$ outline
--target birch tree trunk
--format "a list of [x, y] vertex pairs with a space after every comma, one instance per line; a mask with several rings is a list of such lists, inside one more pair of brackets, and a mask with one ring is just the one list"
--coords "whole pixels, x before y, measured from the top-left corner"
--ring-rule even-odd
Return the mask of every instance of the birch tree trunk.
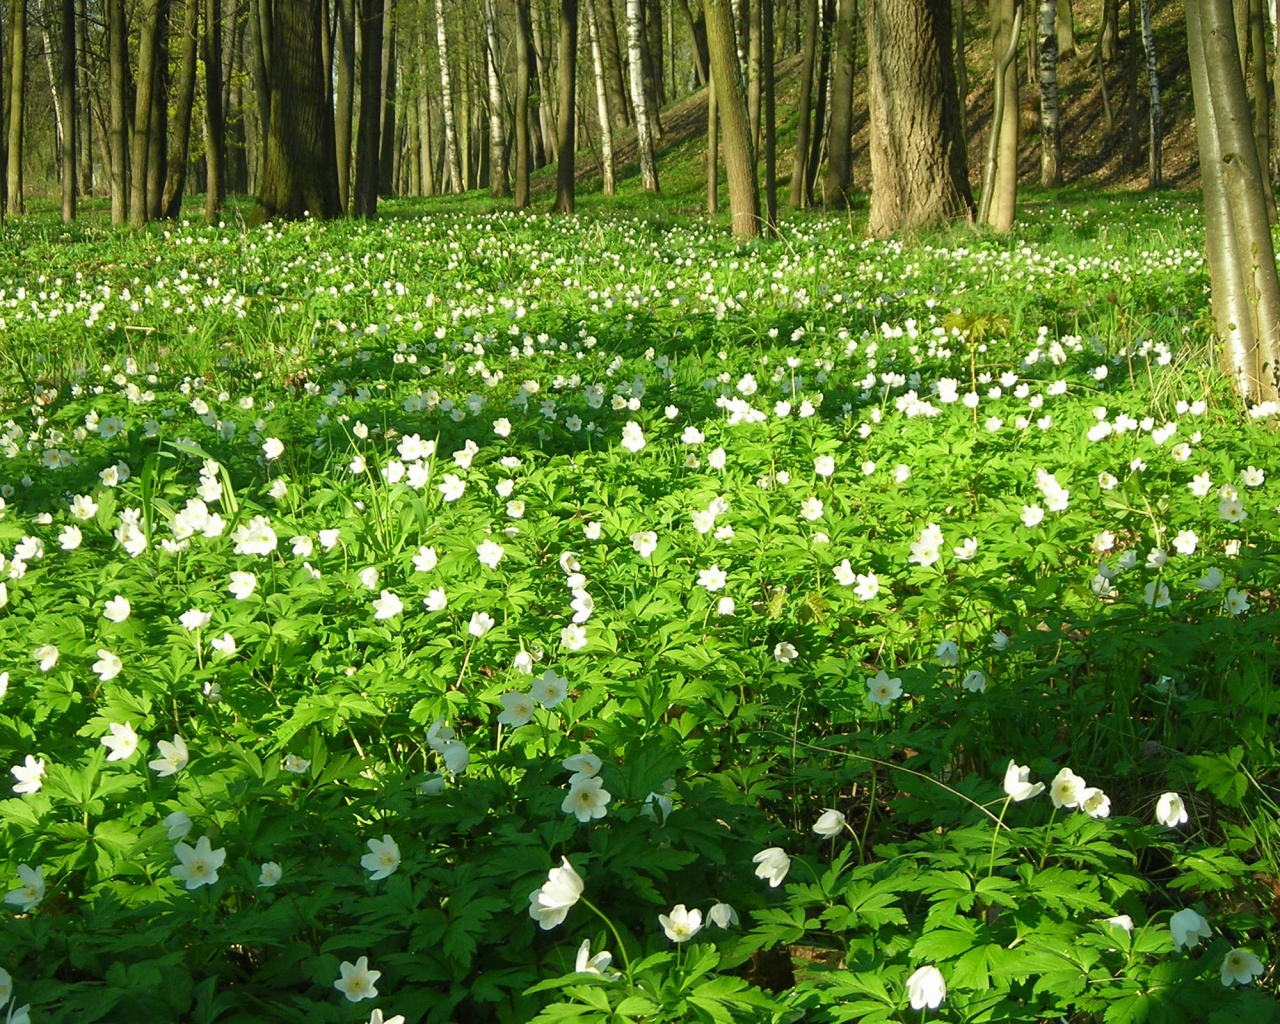
[[578, 24], [578, 0], [561, 0], [558, 49], [559, 77], [557, 157], [557, 194], [554, 210], [563, 214], [573, 214], [575, 210], [575, 125], [576, 67]]
[[490, 182], [492, 195], [501, 198], [508, 196], [508, 178], [506, 136], [503, 113], [504, 107], [499, 64], [500, 52], [497, 14], [495, 0], [485, 0], [486, 64], [488, 79], [489, 126], [490, 134]]
[[658, 193], [659, 187], [654, 152], [654, 143], [643, 74], [642, 49], [644, 45], [641, 0], [626, 0], [628, 52], [632, 106], [634, 113], [639, 161], [643, 190], [648, 193]]
[[587, 16], [597, 100], [597, 111], [601, 134], [602, 190], [605, 195], [611, 196], [615, 194], [614, 158], [613, 149], [613, 130], [610, 122], [605, 75], [603, 66], [599, 36], [598, 20], [594, 4], [588, 4]]
[[1155, 189], [1162, 188], [1162, 145], [1161, 100], [1154, 32], [1152, 22], [1151, 0], [1141, 0], [1142, 37], [1146, 60], [1149, 102], [1148, 188]]
[[1280, 399], [1280, 379], [1277, 368], [1280, 351], [1280, 289], [1257, 152], [1249, 123], [1248, 101], [1239, 64], [1230, 0], [1186, 0], [1188, 42], [1202, 176], [1212, 305], [1220, 345], [1219, 362], [1241, 394], [1254, 403]]
[[438, 57], [440, 71], [442, 116], [449, 183], [447, 191], [457, 193], [465, 191], [465, 180], [463, 176], [458, 136], [456, 131], [449, 57], [449, 50], [444, 8], [446, 0], [436, 0], [436, 22]]
[[757, 238], [760, 233], [760, 210], [756, 168], [743, 78], [735, 47], [735, 35], [729, 0], [704, 0], [712, 74], [717, 86], [717, 101], [723, 138], [733, 234], [739, 238]]
[[[1045, 187], [1056, 187], [1062, 184], [1058, 88], [1057, 80], [1058, 60], [1056, 21], [1058, 0], [1039, 0], [1039, 68], [1041, 157], [1041, 184]], [[1150, 0], [1143, 0], [1145, 6]]]

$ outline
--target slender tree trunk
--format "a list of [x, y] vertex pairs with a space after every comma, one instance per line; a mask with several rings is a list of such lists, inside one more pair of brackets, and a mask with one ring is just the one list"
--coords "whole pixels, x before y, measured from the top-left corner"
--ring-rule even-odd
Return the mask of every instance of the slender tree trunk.
[[1132, 168], [1138, 167], [1141, 161], [1141, 120], [1139, 104], [1139, 72], [1137, 0], [1127, 0], [1128, 28], [1124, 68], [1126, 91], [1128, 99], [1128, 146], [1127, 163]]
[[257, 133], [255, 138], [253, 178], [256, 186], [260, 182], [264, 168], [270, 105], [269, 76], [268, 71], [270, 63], [269, 52], [270, 46], [268, 30], [269, 19], [263, 9], [270, 0], [249, 0], [248, 19], [248, 43], [251, 75], [253, 82], [255, 103], [257, 115]]
[[360, 108], [357, 128], [355, 181], [348, 210], [355, 218], [370, 219], [376, 217], [378, 192], [382, 101], [383, 0], [358, 0], [359, 26], [361, 43], [360, 66]]
[[718, 101], [716, 80], [713, 74], [708, 78], [707, 129], [707, 146], [706, 169], [707, 184], [706, 207], [709, 214], [718, 213], [718, 165], [719, 161], [718, 146]]
[[456, 129], [449, 55], [449, 49], [444, 10], [445, 0], [436, 0], [436, 22], [438, 55], [440, 71], [443, 120], [450, 192], [459, 193], [466, 190], [458, 137]]
[[[663, 10], [663, 0], [646, 0], [643, 7], [646, 42], [644, 49], [647, 83], [650, 87], [649, 100], [649, 114], [651, 122], [656, 126], [660, 119], [659, 112], [667, 101], [664, 79], [665, 57], [663, 34], [664, 17]], [[659, 126], [656, 132], [660, 138], [663, 132]]]
[[548, 54], [548, 47], [542, 27], [542, 17], [540, 8], [531, 8], [531, 26], [537, 78], [539, 87], [538, 117], [539, 137], [541, 141], [541, 158], [538, 166], [544, 166], [551, 162], [551, 150], [555, 147], [558, 136], [557, 115], [552, 103], [554, 92], [552, 88]]
[[111, 217], [113, 226], [122, 226], [128, 222], [128, 122], [129, 66], [127, 54], [127, 28], [125, 17], [124, 0], [108, 0], [108, 36], [110, 83], [110, 137]]
[[516, 160], [514, 190], [514, 204], [517, 209], [527, 209], [530, 201], [531, 148], [528, 104], [531, 72], [529, 55], [532, 46], [531, 29], [530, 0], [516, 0], [517, 22], [517, 70], [515, 115], [516, 145]]
[[157, 220], [163, 215], [163, 194], [167, 171], [167, 145], [169, 134], [169, 104], [170, 80], [169, 65], [171, 0], [161, 0], [159, 7], [159, 28], [157, 41], [155, 73], [151, 97], [151, 112], [149, 129], [146, 190], [147, 220]]
[[704, 5], [713, 78], [717, 83], [717, 99], [720, 125], [723, 133], [724, 153], [729, 190], [732, 229], [736, 238], [757, 238], [760, 233], [760, 206], [754, 154], [743, 79], [735, 48], [735, 35], [729, 0], [704, 0]]
[[[502, 93], [499, 60], [500, 55], [497, 12], [494, 0], [485, 0], [486, 54], [486, 64], [488, 79], [490, 144], [490, 174], [491, 192], [496, 197], [502, 198], [508, 196], [508, 179], [506, 135], [503, 116], [505, 107]], [[602, 125], [608, 121], [606, 110]], [[594, 9], [589, 14], [594, 18]]]
[[588, 3], [587, 17], [596, 90], [598, 119], [600, 124], [601, 140], [602, 190], [605, 195], [612, 196], [615, 192], [614, 159], [612, 138], [613, 130], [610, 122], [605, 75], [602, 61], [597, 17], [594, 4]]
[[1003, 233], [1011, 229], [1014, 218], [1016, 201], [1019, 115], [1018, 78], [1016, 60], [1023, 14], [1023, 0], [992, 0], [991, 14], [994, 73], [995, 84], [991, 136], [989, 141], [982, 195], [979, 205], [979, 219]]
[[764, 113], [765, 197], [765, 214], [766, 228], [771, 235], [778, 236], [776, 124], [775, 53], [774, 18], [774, 0], [760, 0], [762, 7], [762, 28], [763, 42], [762, 49], [763, 69], [762, 82]]
[[54, 70], [53, 49], [50, 31], [50, 26], [53, 20], [50, 0], [42, 0], [42, 8], [39, 20], [43, 55], [54, 118], [55, 161], [57, 173], [61, 177], [63, 143], [66, 132], [64, 121], [60, 88], [60, 75]]
[[558, 49], [559, 79], [557, 164], [557, 195], [554, 210], [560, 213], [572, 215], [575, 211], [575, 123], [576, 67], [578, 24], [578, 0], [560, 0], [560, 24]]
[[198, 32], [199, 0], [186, 0], [181, 31], [180, 66], [177, 94], [175, 98], [175, 115], [167, 175], [162, 202], [164, 216], [173, 220], [179, 216], [185, 187], [196, 79], [196, 64]]
[[[1266, 0], [1250, 0], [1249, 19], [1254, 99], [1253, 115], [1253, 127], [1270, 220], [1274, 224], [1276, 220], [1276, 208], [1269, 170], [1271, 163], [1270, 145], [1270, 98], [1268, 94], [1267, 56], [1264, 17], [1262, 4]], [[1155, 73], [1154, 53], [1148, 55], [1149, 76]], [[1149, 6], [1150, 0], [1143, 0], [1144, 6]]]
[[1118, 7], [1120, 0], [1103, 0], [1102, 17], [1102, 23], [1099, 36], [1099, 43], [1101, 58], [1104, 63], [1108, 63], [1115, 58], [1118, 46]]
[[[205, 68], [205, 107], [206, 185], [205, 217], [211, 223], [216, 223], [225, 194], [225, 121], [222, 103], [222, 21], [219, 0], [205, 0], [202, 40], [202, 56]], [[284, 0], [295, 4], [298, 0]]]
[[643, 188], [646, 193], [658, 193], [659, 187], [654, 151], [654, 144], [648, 102], [642, 70], [642, 49], [644, 45], [641, 0], [626, 0], [626, 14], [631, 94], [635, 120], [638, 154]]
[[706, 85], [709, 81], [709, 60], [706, 42], [705, 16], [700, 2], [690, 7], [689, 0], [679, 0], [689, 26], [692, 39], [692, 54], [697, 85]]
[[23, 167], [24, 161], [26, 58], [26, 27], [27, 19], [26, 0], [13, 0], [10, 5], [10, 62], [9, 113], [7, 147], [7, 197], [8, 209], [11, 214], [23, 214], [25, 210], [24, 181]]
[[144, 0], [140, 13], [138, 67], [131, 149], [130, 153], [131, 181], [129, 212], [130, 226], [136, 230], [147, 224], [148, 214], [147, 192], [152, 108], [152, 92], [155, 86], [159, 29], [159, 0]]
[[951, 0], [867, 0], [868, 66], [872, 190], [868, 233], [881, 236], [954, 220], [972, 220], [973, 212], [951, 52]]
[[77, 56], [77, 133], [76, 145], [78, 164], [78, 196], [91, 196], [94, 187], [93, 164], [93, 138], [92, 93], [89, 82], [87, 46], [87, 17], [85, 9], [85, 0], [72, 0], [75, 20], [74, 31], [74, 45]]
[[469, 66], [470, 48], [467, 44], [467, 24], [464, 19], [462, 26], [463, 37], [460, 46], [453, 49], [456, 74], [454, 78], [459, 88], [459, 106], [455, 110], [455, 121], [461, 165], [462, 184], [458, 191], [467, 191], [476, 186], [473, 171], [474, 166], [472, 148], [472, 120], [473, 114], [470, 70]]
[[819, 0], [802, 0], [805, 4], [805, 22], [804, 53], [797, 104], [798, 117], [790, 192], [790, 205], [794, 210], [806, 206], [805, 184], [808, 166], [812, 88], [817, 57], [819, 30]]
[[274, 15], [269, 25], [271, 101], [266, 162], [257, 204], [249, 222], [256, 223], [275, 218], [298, 219], [305, 215], [325, 219], [341, 216], [342, 208], [338, 191], [332, 106], [325, 101], [327, 69], [323, 67], [319, 24], [322, 10], [320, 0], [274, 0]]
[[806, 205], [813, 205], [817, 178], [827, 136], [828, 98], [831, 58], [831, 39], [835, 16], [835, 0], [823, 0], [819, 44], [816, 94], [814, 107], [813, 128], [809, 140], [810, 150], [806, 165], [805, 180]]
[[[345, 212], [353, 209], [352, 178], [353, 131], [356, 88], [356, 0], [334, 0], [337, 18], [334, 35], [335, 63], [335, 140], [336, 170], [340, 200]], [[271, 0], [258, 0], [265, 4]]]
[[[1149, 105], [1148, 188], [1157, 189], [1162, 188], [1162, 145], [1161, 98], [1154, 33], [1152, 19], [1151, 0], [1141, 0], [1142, 30], [1143, 43], [1146, 59]], [[1263, 84], [1265, 93], [1265, 80]]]
[[396, 25], [394, 15], [395, 3], [383, 3], [382, 54], [380, 77], [381, 98], [379, 118], [378, 195], [396, 195], [399, 188], [397, 184], [400, 148], [399, 144], [403, 134], [397, 123], [399, 85], [398, 78], [399, 56], [397, 52]]
[[1058, 61], [1056, 21], [1058, 0], [1039, 0], [1039, 66], [1041, 161], [1041, 184], [1045, 187], [1056, 187], [1062, 184], [1057, 71]]
[[747, 0], [749, 7], [748, 42], [747, 53], [747, 91], [748, 117], [751, 128], [754, 152], [759, 152], [761, 135], [762, 67], [762, 12], [760, 0]]
[[1247, 96], [1239, 64], [1230, 0], [1188, 0], [1185, 6], [1203, 184], [1212, 305], [1221, 347], [1220, 362], [1241, 393], [1253, 402], [1274, 401], [1280, 396], [1280, 378], [1276, 372], [1280, 355], [1280, 288], [1257, 151], [1250, 126]]
[[70, 223], [76, 217], [77, 195], [77, 143], [76, 136], [80, 122], [77, 89], [76, 26], [76, 11], [75, 0], [61, 0], [61, 85], [62, 101], [65, 114], [62, 144], [62, 204], [61, 215], [64, 223]]
[[1056, 21], [1056, 40], [1059, 59], [1075, 56], [1077, 46], [1074, 28], [1074, 18], [1072, 6], [1072, 0], [1057, 0]]
[[857, 7], [856, 0], [840, 0], [836, 25], [836, 57], [834, 65], [827, 171], [824, 192], [825, 205], [833, 210], [846, 207], [851, 180], [852, 136], [852, 98], [856, 59], [854, 24]]
[[621, 49], [612, 0], [591, 0], [597, 17], [597, 24], [600, 38], [612, 128], [619, 130], [631, 122], [630, 103], [621, 53]]

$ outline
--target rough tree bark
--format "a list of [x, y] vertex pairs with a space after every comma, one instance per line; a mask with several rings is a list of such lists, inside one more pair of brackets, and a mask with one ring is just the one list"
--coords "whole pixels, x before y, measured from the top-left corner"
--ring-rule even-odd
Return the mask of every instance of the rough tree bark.
[[852, 138], [851, 134], [853, 86], [856, 64], [856, 38], [854, 30], [858, 0], [839, 0], [835, 37], [836, 53], [834, 58], [827, 168], [824, 190], [824, 202], [829, 209], [841, 209], [846, 207], [851, 180]]
[[867, 14], [871, 173], [872, 185], [868, 233], [880, 236], [955, 220], [972, 220], [973, 212], [951, 50], [951, 0], [868, 0]]
[[560, 0], [561, 13], [558, 48], [559, 78], [557, 154], [557, 192], [554, 211], [572, 215], [575, 211], [575, 122], [576, 66], [578, 23], [578, 0]]
[[717, 85], [717, 100], [729, 193], [732, 229], [735, 236], [741, 238], [757, 238], [760, 233], [760, 210], [755, 158], [748, 116], [744, 82], [736, 50], [733, 20], [728, 0], [704, 0], [709, 49], [713, 78]]
[[265, 168], [251, 225], [270, 219], [299, 219], [305, 215], [331, 220], [343, 213], [338, 190], [332, 107], [326, 101], [325, 78], [329, 71], [322, 64], [320, 37], [321, 3], [317, 0], [275, 0], [270, 27], [271, 49], [270, 82], [271, 105]]
[[1240, 68], [1230, 0], [1186, 0], [1185, 11], [1201, 171], [1212, 306], [1219, 345], [1219, 364], [1245, 398], [1253, 402], [1276, 401], [1280, 396], [1277, 368], [1280, 351], [1280, 288], [1256, 147], [1251, 132], [1247, 97]]
[[643, 189], [648, 193], [656, 193], [660, 190], [654, 153], [654, 142], [648, 101], [642, 69], [642, 50], [644, 46], [641, 0], [626, 0], [626, 16], [631, 94], [635, 122], [639, 162]]

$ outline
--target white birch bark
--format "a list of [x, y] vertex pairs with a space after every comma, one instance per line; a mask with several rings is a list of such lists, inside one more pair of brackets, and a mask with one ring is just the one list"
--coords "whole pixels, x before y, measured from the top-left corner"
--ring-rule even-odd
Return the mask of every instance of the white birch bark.
[[613, 196], [615, 192], [615, 179], [612, 128], [610, 123], [603, 63], [600, 43], [598, 22], [594, 4], [588, 3], [587, 8], [588, 24], [597, 101], [597, 111], [601, 134], [602, 188], [605, 195]]
[[1040, 119], [1041, 141], [1041, 184], [1046, 187], [1061, 185], [1061, 146], [1059, 128], [1059, 107], [1057, 77], [1058, 61], [1056, 17], [1058, 0], [1039, 0], [1039, 22], [1038, 26], [1039, 58], [1038, 72], [1041, 101]]
[[626, 12], [631, 96], [634, 112], [640, 168], [643, 188], [646, 192], [655, 193], [659, 191], [657, 172], [654, 158], [652, 126], [645, 93], [641, 50], [644, 27], [641, 9], [641, 0], [627, 0]]
[[458, 140], [455, 127], [446, 27], [444, 13], [444, 0], [436, 0], [436, 21], [438, 52], [442, 92], [442, 117], [444, 124], [446, 157], [449, 182], [447, 190], [442, 187], [441, 191], [462, 192], [466, 190], [462, 171]]

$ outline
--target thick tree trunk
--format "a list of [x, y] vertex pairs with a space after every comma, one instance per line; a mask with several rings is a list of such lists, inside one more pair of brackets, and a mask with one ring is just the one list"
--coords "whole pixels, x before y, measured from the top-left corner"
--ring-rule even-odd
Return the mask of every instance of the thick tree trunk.
[[260, 181], [264, 167], [270, 104], [269, 77], [269, 42], [268, 33], [264, 27], [270, 23], [263, 9], [270, 0], [249, 0], [247, 37], [251, 72], [257, 116], [256, 123], [257, 132], [253, 142], [254, 162], [252, 173], [255, 189]]
[[805, 184], [808, 166], [812, 89], [817, 58], [819, 31], [819, 0], [802, 0], [805, 4], [805, 23], [804, 52], [797, 103], [798, 116], [790, 191], [790, 204], [792, 208], [799, 209], [806, 205]]
[[641, 0], [626, 0], [626, 16], [631, 93], [635, 122], [639, 162], [643, 189], [648, 193], [658, 193], [659, 187], [654, 151], [654, 144], [649, 107], [642, 70], [642, 50], [644, 46]]
[[557, 194], [554, 208], [557, 213], [570, 214], [575, 213], [575, 120], [576, 66], [578, 23], [578, 0], [560, 0], [560, 24], [558, 49], [559, 77], [557, 159]]
[[142, 228], [148, 221], [147, 189], [152, 111], [152, 92], [156, 84], [157, 55], [159, 36], [159, 0], [144, 0], [140, 12], [137, 82], [130, 154], [131, 178], [129, 213], [129, 225], [136, 230]]
[[1280, 394], [1277, 366], [1280, 353], [1280, 288], [1256, 148], [1250, 127], [1247, 97], [1240, 71], [1230, 0], [1187, 0], [1185, 8], [1205, 211], [1206, 241], [1211, 284], [1211, 300], [1220, 346], [1219, 361], [1241, 394], [1253, 402], [1276, 401]]
[[61, 62], [60, 71], [62, 102], [64, 111], [64, 129], [62, 143], [62, 174], [61, 178], [62, 200], [61, 216], [64, 223], [70, 223], [76, 217], [77, 193], [77, 143], [76, 136], [80, 122], [77, 88], [76, 29], [76, 11], [75, 0], [61, 0]]
[[[206, 185], [205, 215], [209, 223], [216, 223], [225, 194], [225, 122], [222, 104], [222, 21], [219, 0], [205, 0], [202, 40], [202, 57], [205, 69], [205, 111]], [[298, 0], [283, 0], [283, 7], [295, 6]]]
[[528, 106], [531, 73], [530, 52], [532, 46], [530, 8], [530, 0], [516, 0], [517, 20], [517, 70], [515, 115], [516, 149], [514, 192], [514, 204], [517, 209], [526, 209], [529, 205], [531, 162], [530, 130]]
[[1058, 0], [1039, 0], [1039, 68], [1041, 157], [1041, 184], [1045, 187], [1056, 187], [1062, 184], [1061, 161], [1061, 142], [1059, 128], [1059, 108], [1057, 74], [1058, 60], [1056, 21]]
[[130, 88], [127, 49], [127, 27], [125, 16], [124, 0], [108, 0], [108, 27], [110, 115], [109, 134], [111, 197], [111, 217], [113, 226], [124, 226], [128, 219], [128, 97]]
[[506, 136], [504, 121], [504, 106], [499, 65], [500, 53], [497, 12], [494, 0], [485, 0], [486, 64], [488, 83], [490, 146], [490, 182], [492, 195], [501, 198], [508, 196], [508, 178]]
[[26, 0], [13, 0], [10, 5], [9, 116], [7, 138], [7, 203], [10, 214], [23, 214], [25, 209], [23, 165], [24, 161], [26, 58]]
[[1161, 97], [1152, 17], [1151, 0], [1141, 0], [1142, 36], [1146, 60], [1149, 102], [1148, 188], [1153, 189], [1162, 188], [1162, 146]]
[[954, 51], [955, 69], [962, 130], [967, 146], [968, 126], [968, 82], [966, 52], [967, 0], [954, 0], [953, 9], [954, 32], [955, 46]]
[[745, 87], [735, 47], [735, 35], [729, 0], [704, 0], [712, 75], [717, 84], [717, 99], [729, 192], [732, 229], [735, 236], [741, 238], [757, 238], [760, 233], [760, 210], [755, 157], [747, 111]]
[[376, 218], [381, 147], [380, 128], [382, 109], [382, 67], [384, 10], [383, 0], [358, 0], [359, 26], [361, 41], [360, 77], [360, 108], [357, 132], [355, 182], [348, 208], [351, 215], [364, 219]]
[[992, 126], [978, 215], [980, 221], [1006, 233], [1012, 226], [1015, 213], [1018, 169], [1019, 87], [1016, 60], [1025, 0], [992, 0], [991, 9], [994, 76], [995, 81]]
[[319, 0], [275, 0], [271, 31], [271, 104], [266, 164], [256, 207], [249, 221], [256, 223], [275, 218], [298, 219], [305, 215], [325, 219], [341, 216], [342, 208], [338, 192], [332, 106], [325, 102], [327, 69], [322, 64], [319, 26], [321, 7]]
[[829, 209], [841, 209], [846, 207], [851, 180], [852, 136], [852, 106], [853, 84], [856, 66], [856, 36], [854, 30], [858, 0], [840, 0], [836, 25], [836, 52], [833, 75], [827, 170], [824, 192], [825, 204]]
[[448, 191], [458, 193], [465, 191], [466, 187], [456, 127], [449, 56], [449, 49], [444, 12], [445, 0], [436, 0], [436, 17], [437, 45], [441, 84], [442, 111], [449, 182]]
[[597, 112], [601, 134], [602, 191], [606, 195], [612, 196], [615, 192], [615, 182], [613, 140], [613, 130], [610, 122], [605, 74], [602, 62], [598, 23], [594, 4], [588, 4], [587, 16], [597, 100]]
[[973, 212], [951, 52], [951, 0], [868, 0], [867, 21], [872, 190], [868, 233], [881, 236], [954, 220], [972, 220]]

